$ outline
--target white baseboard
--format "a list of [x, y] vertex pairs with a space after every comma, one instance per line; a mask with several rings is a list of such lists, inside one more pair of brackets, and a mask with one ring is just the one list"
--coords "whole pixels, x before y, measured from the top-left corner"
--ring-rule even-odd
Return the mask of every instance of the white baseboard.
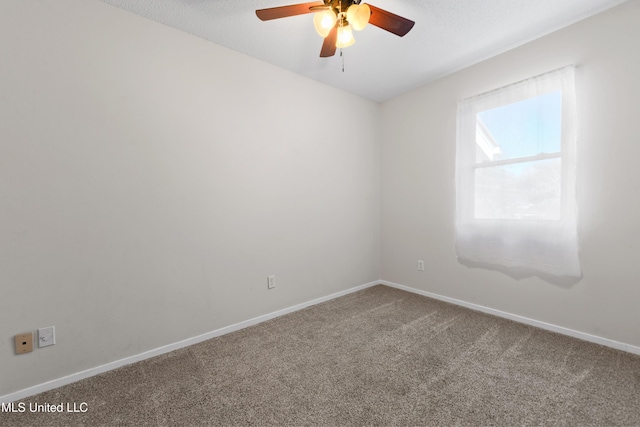
[[0, 397], [0, 402], [7, 403], [23, 399], [47, 391], [127, 365], [199, 343], [203, 341], [237, 331], [269, 320], [290, 313], [352, 293], [356, 292], [381, 283], [379, 280], [358, 286], [286, 308], [231, 325], [203, 334], [128, 357], [66, 376], [18, 391]]
[[102, 365], [8, 394], [0, 397], [0, 402], [7, 403], [23, 399], [47, 391], [127, 365], [199, 343], [203, 341], [243, 329], [286, 314], [290, 313], [355, 292], [380, 284], [428, 297], [471, 309], [576, 338], [631, 353], [640, 355], [640, 347], [604, 338], [578, 331], [490, 308], [383, 280], [379, 280], [355, 287], [283, 309], [228, 326], [200, 335]]
[[378, 283], [395, 288], [421, 295], [471, 309], [511, 320], [539, 328], [580, 339], [586, 341], [609, 347], [638, 355], [640, 355], [640, 347], [612, 340], [567, 328], [547, 323], [502, 311], [487, 307], [417, 289], [383, 280]]

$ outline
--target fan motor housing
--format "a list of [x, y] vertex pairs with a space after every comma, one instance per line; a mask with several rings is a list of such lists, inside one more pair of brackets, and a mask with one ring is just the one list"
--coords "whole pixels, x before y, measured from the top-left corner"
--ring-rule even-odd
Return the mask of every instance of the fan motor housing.
[[358, 4], [362, 1], [360, 0], [324, 0], [325, 4], [326, 5], [340, 12], [346, 12], [349, 6], [353, 5], [354, 4]]

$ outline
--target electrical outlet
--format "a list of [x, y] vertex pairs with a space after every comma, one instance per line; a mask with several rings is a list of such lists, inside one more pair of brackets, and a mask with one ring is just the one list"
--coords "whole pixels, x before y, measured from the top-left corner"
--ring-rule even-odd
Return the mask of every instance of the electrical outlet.
[[19, 334], [15, 336], [15, 340], [16, 354], [22, 354], [34, 351], [33, 350], [33, 332], [28, 332], [30, 333]]
[[267, 285], [268, 283], [268, 289], [273, 289], [275, 286], [275, 275], [270, 275], [269, 277], [268, 275], [268, 280]]
[[424, 271], [424, 262], [423, 260], [419, 260], [417, 261], [418, 265], [418, 271]]
[[55, 338], [55, 325], [50, 327], [42, 328], [38, 329], [38, 347], [44, 347], [53, 345], [56, 343]]

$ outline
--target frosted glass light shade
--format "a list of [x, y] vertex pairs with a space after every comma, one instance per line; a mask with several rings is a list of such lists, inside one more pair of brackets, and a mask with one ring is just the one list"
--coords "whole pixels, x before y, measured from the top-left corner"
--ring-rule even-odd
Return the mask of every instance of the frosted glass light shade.
[[338, 27], [337, 35], [336, 48], [345, 48], [350, 46], [355, 43], [350, 24], [345, 26]]
[[354, 30], [359, 31], [364, 29], [368, 23], [371, 15], [370, 7], [366, 4], [353, 4], [348, 8], [347, 13], [347, 19], [350, 24]]
[[317, 32], [323, 38], [327, 37], [331, 30], [335, 26], [337, 19], [335, 13], [331, 10], [324, 10], [326, 11], [317, 12], [314, 16], [314, 25]]

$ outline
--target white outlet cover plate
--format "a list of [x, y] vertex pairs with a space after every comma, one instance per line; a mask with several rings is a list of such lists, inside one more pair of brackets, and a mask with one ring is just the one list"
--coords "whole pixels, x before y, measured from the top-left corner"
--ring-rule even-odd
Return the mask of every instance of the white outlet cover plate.
[[42, 328], [38, 329], [38, 347], [43, 347], [50, 346], [55, 344], [55, 325], [50, 327]]

